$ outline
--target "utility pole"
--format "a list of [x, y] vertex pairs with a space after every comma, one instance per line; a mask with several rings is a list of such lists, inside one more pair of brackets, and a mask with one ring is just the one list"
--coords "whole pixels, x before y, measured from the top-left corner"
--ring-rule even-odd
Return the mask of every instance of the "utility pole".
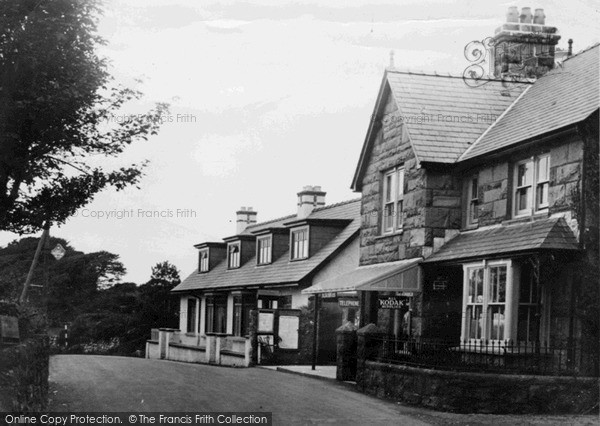
[[27, 296], [27, 292], [32, 280], [34, 271], [36, 267], [39, 260], [40, 254], [47, 238], [48, 238], [50, 225], [49, 222], [46, 222], [43, 227], [43, 231], [37, 246], [37, 248], [31, 265], [24, 285], [19, 299], [19, 304], [22, 305], [24, 304]]

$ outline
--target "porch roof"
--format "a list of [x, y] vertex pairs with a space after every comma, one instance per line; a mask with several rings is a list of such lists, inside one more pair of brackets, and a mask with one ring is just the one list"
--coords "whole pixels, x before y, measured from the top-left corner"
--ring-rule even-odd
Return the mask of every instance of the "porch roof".
[[302, 294], [313, 294], [359, 290], [386, 291], [420, 291], [420, 284], [417, 276], [418, 272], [418, 265], [422, 260], [422, 258], [415, 258], [398, 261], [362, 266], [360, 266], [344, 274], [339, 275], [333, 278], [319, 282], [306, 289], [302, 290]]
[[579, 250], [577, 239], [563, 217], [555, 217], [546, 219], [529, 222], [465, 232], [451, 240], [437, 252], [425, 260], [424, 263], [445, 262], [470, 258], [478, 258], [495, 255], [535, 250]]

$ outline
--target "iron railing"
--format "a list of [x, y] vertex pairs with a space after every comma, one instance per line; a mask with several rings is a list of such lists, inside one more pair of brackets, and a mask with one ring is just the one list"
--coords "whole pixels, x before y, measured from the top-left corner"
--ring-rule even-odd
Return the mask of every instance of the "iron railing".
[[574, 342], [550, 345], [543, 342], [483, 341], [448, 341], [420, 338], [397, 339], [392, 336], [375, 337], [371, 335], [367, 359], [388, 363], [394, 363], [420, 367], [458, 371], [473, 371], [512, 374], [591, 376], [598, 376], [598, 364], [597, 355], [587, 354]]

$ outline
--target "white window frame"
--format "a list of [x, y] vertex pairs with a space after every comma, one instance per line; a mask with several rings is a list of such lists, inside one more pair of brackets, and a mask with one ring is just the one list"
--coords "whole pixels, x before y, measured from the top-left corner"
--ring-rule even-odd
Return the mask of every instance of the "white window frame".
[[[228, 269], [238, 269], [241, 265], [241, 245], [239, 241], [234, 243], [229, 243], [227, 248], [228, 264]], [[234, 251], [236, 247], [238, 251]]]
[[384, 172], [382, 176], [382, 185], [383, 189], [382, 196], [382, 209], [381, 234], [391, 234], [402, 231], [403, 225], [403, 210], [405, 171], [404, 166], [398, 166]]
[[[291, 230], [290, 235], [290, 260], [301, 260], [306, 259], [310, 256], [309, 249], [309, 245], [310, 237], [309, 226], [298, 228]], [[299, 240], [297, 245], [294, 236], [300, 233], [305, 233], [306, 237], [304, 240]]]
[[[514, 293], [515, 288], [513, 284], [514, 272], [512, 262], [509, 258], [508, 260], [488, 261], [467, 264], [463, 265], [463, 299], [461, 333], [461, 342], [468, 342], [469, 344], [480, 343], [486, 341], [490, 343], [495, 344], [509, 340], [514, 340], [516, 332], [516, 316], [518, 305], [518, 295]], [[490, 283], [491, 268], [506, 267], [506, 277], [504, 302], [494, 302], [491, 298], [491, 291], [492, 287]], [[474, 301], [469, 299], [470, 279], [470, 270], [483, 269], [482, 295], [477, 295], [478, 299]], [[494, 320], [491, 316], [491, 308], [495, 306], [504, 306], [503, 331], [501, 338], [494, 338], [493, 332]], [[469, 335], [470, 327], [469, 323], [470, 319], [468, 315], [469, 307], [479, 307], [481, 314], [479, 319], [481, 332], [480, 336], [472, 337]]]
[[478, 175], [473, 175], [468, 179], [466, 191], [467, 191], [467, 215], [466, 222], [467, 226], [474, 226], [478, 224], [478, 208], [479, 204], [478, 193]]
[[[257, 265], [266, 265], [272, 263], [272, 247], [273, 243], [271, 234], [267, 236], [257, 237], [257, 245], [256, 249], [257, 257]], [[269, 242], [267, 246], [262, 245], [260, 244], [265, 242]]]
[[199, 272], [208, 272], [209, 270], [209, 250], [210, 249], [207, 248], [199, 250]]
[[[527, 159], [520, 161], [515, 164], [513, 179], [514, 186], [513, 191], [513, 205], [514, 217], [519, 217], [531, 215], [540, 212], [547, 211], [548, 207], [549, 178], [550, 170], [550, 154], [542, 154], [544, 155], [533, 156]], [[519, 186], [519, 167], [527, 164], [530, 168], [530, 181]], [[519, 208], [519, 193], [524, 190], [528, 191], [526, 199], [527, 205], [523, 208]], [[545, 170], [539, 164], [545, 160]], [[537, 199], [542, 196], [544, 200]]]

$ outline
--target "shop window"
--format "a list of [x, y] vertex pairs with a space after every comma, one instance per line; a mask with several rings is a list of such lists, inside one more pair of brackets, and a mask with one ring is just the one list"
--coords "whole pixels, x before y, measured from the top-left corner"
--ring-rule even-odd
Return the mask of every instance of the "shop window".
[[208, 296], [206, 300], [206, 333], [225, 333], [227, 325], [227, 295], [218, 295], [214, 296]]
[[248, 327], [250, 319], [250, 312], [253, 307], [253, 299], [251, 296], [238, 295], [234, 296], [233, 327], [233, 335], [242, 337], [248, 335]]
[[510, 263], [491, 264], [466, 267], [463, 315], [463, 326], [462, 335], [464, 340], [485, 340], [500, 341], [510, 338], [507, 333], [507, 301], [506, 296], [511, 293], [508, 288], [509, 284], [509, 274]]

